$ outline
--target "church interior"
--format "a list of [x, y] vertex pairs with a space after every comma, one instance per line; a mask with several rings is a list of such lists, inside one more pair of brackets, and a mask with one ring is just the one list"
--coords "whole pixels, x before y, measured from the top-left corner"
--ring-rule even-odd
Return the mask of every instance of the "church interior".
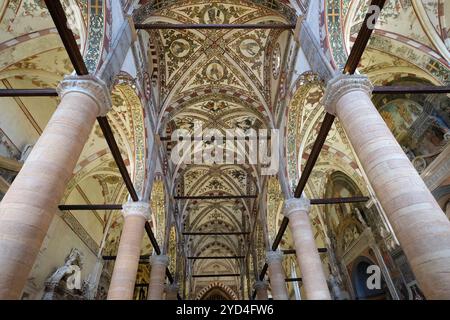
[[[450, 0], [0, 0], [0, 300], [450, 300]], [[224, 143], [204, 133], [208, 130], [224, 135], [234, 130], [243, 133], [242, 137], [227, 137]], [[174, 162], [181, 140], [190, 151]], [[256, 156], [249, 145], [265, 148], [265, 159]], [[206, 150], [213, 150], [214, 161], [202, 161]], [[225, 154], [238, 159], [221, 161]], [[180, 132], [189, 136], [178, 139]]]

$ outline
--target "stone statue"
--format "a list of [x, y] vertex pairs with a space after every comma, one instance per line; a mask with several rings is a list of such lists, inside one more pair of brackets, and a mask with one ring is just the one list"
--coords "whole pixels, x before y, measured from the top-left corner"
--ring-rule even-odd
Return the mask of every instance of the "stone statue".
[[83, 287], [81, 281], [81, 273], [83, 254], [77, 248], [73, 248], [65, 261], [65, 264], [57, 269], [45, 283], [45, 288], [42, 300], [79, 300], [83, 299], [83, 293], [82, 291]]

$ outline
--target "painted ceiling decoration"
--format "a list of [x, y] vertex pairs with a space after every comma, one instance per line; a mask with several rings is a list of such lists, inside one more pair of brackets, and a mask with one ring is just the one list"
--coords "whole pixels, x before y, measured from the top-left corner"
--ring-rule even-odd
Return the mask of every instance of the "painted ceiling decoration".
[[[152, 50], [151, 60], [156, 61], [157, 79], [156, 85], [160, 90], [160, 110], [158, 128], [161, 134], [169, 137], [176, 129], [183, 129], [193, 134], [196, 121], [204, 129], [216, 129], [225, 135], [225, 130], [238, 128], [246, 132], [250, 129], [274, 128], [272, 100], [275, 95], [284, 61], [283, 53], [287, 45], [286, 31], [274, 30], [244, 30], [173, 30], [147, 31]], [[221, 1], [162, 1], [145, 3], [134, 16], [137, 23], [169, 23], [204, 24], [273, 22], [286, 23], [295, 21], [293, 11], [286, 4], [269, 1]], [[212, 165], [182, 164], [173, 166], [172, 181], [177, 194], [190, 196], [223, 195], [253, 195], [258, 193], [261, 183], [257, 167], [246, 165]], [[182, 230], [194, 232], [235, 232], [249, 230], [257, 218], [255, 201], [247, 199], [229, 200], [188, 200], [179, 202], [179, 214]], [[188, 236], [189, 249], [186, 254], [191, 256], [242, 255], [244, 236], [218, 236], [210, 237]], [[204, 260], [187, 263], [193, 274], [204, 274], [226, 272], [240, 273], [240, 262]], [[209, 280], [195, 279], [192, 284], [201, 288]], [[167, 143], [167, 157], [173, 152], [173, 144]], [[259, 263], [263, 261], [264, 249], [259, 247]], [[227, 279], [226, 284], [235, 285], [234, 279]], [[204, 143], [202, 149], [208, 148], [208, 143]], [[242, 153], [239, 149], [232, 152]], [[261, 229], [259, 237], [263, 236]]]
[[156, 181], [154, 182], [150, 199], [152, 215], [151, 217], [153, 229], [155, 230], [155, 236], [159, 244], [160, 243], [164, 243], [165, 237], [165, 231], [166, 219], [165, 193], [163, 181], [160, 176], [156, 177]]
[[[0, 49], [3, 50], [2, 46], [10, 46], [10, 50], [16, 54], [26, 54], [29, 56], [44, 52], [51, 48], [63, 47], [60, 39], [43, 1], [33, 0], [4, 0], [0, 11], [0, 25], [9, 32], [1, 33], [11, 38], [5, 39], [0, 37]], [[105, 52], [109, 49], [110, 38], [111, 38], [109, 25], [111, 20], [110, 0], [64, 0], [62, 3], [68, 18], [68, 25], [75, 34], [79, 43], [81, 50], [84, 51], [85, 61], [90, 72], [94, 72], [105, 56]], [[9, 55], [8, 61], [14, 61]], [[46, 45], [48, 49], [44, 49]]]
[[[257, 110], [263, 110], [270, 117], [270, 79], [273, 72], [277, 76], [277, 69], [281, 63], [281, 58], [275, 55], [280, 51], [271, 49], [272, 44], [282, 32], [274, 30], [162, 30], [149, 32], [150, 39], [154, 44], [158, 53], [160, 84], [164, 118], [168, 108], [174, 108], [173, 103], [180, 100], [189, 103], [193, 92], [215, 93], [219, 92], [232, 98], [238, 98], [242, 100], [253, 100], [257, 102]], [[211, 21], [218, 23], [257, 23], [261, 21], [269, 21], [286, 22], [286, 18], [280, 15], [274, 10], [248, 2], [242, 2], [238, 5], [231, 1], [204, 2], [200, 1], [193, 3], [187, 1], [180, 4], [153, 7], [151, 14], [144, 14], [147, 7], [141, 8], [135, 17], [136, 21], [146, 23], [164, 22], [171, 23], [205, 23]], [[269, 51], [275, 54], [271, 59], [265, 57]]]
[[275, 177], [270, 177], [268, 183], [267, 190], [267, 223], [268, 235], [270, 243], [272, 243], [276, 236], [279, 228], [279, 223], [284, 217], [282, 213], [284, 201], [282, 194], [280, 185], [278, 179]]
[[[423, 70], [438, 83], [443, 84], [450, 82], [448, 70], [450, 63], [449, 37], [443, 9], [446, 1], [436, 0], [410, 0], [404, 1], [397, 0], [387, 2], [365, 54], [361, 62], [361, 71], [370, 74], [377, 70], [392, 65], [391, 72], [406, 72], [415, 73]], [[354, 40], [366, 13], [367, 2], [362, 1], [338, 0], [340, 1], [326, 0], [323, 7], [324, 21], [323, 47], [329, 54], [332, 64], [338, 68], [342, 69]]]

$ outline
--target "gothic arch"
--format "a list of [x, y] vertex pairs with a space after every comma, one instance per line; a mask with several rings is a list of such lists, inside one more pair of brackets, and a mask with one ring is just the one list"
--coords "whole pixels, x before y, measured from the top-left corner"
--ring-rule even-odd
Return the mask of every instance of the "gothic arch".
[[231, 288], [220, 282], [214, 282], [209, 285], [201, 290], [198, 294], [195, 300], [202, 300], [208, 293], [209, 292], [217, 288], [221, 290], [223, 292], [228, 296], [230, 300], [238, 300], [238, 296], [236, 294]]

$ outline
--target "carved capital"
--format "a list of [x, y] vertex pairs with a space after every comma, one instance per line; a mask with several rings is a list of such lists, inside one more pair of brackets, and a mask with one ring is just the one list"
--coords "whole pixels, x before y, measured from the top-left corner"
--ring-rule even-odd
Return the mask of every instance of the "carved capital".
[[124, 217], [125, 218], [126, 218], [130, 216], [138, 216], [143, 217], [147, 221], [150, 217], [150, 204], [146, 202], [128, 202], [123, 205], [122, 213]]
[[257, 290], [266, 290], [268, 289], [268, 285], [267, 281], [263, 281], [259, 280], [261, 281], [256, 281], [254, 285], [254, 289]]
[[283, 255], [284, 254], [280, 251], [275, 251], [269, 250], [271, 251], [267, 251], [266, 256], [266, 261], [268, 265], [270, 265], [274, 263], [282, 263]]
[[324, 105], [327, 112], [331, 114], [336, 115], [336, 107], [337, 103], [342, 96], [350, 92], [357, 91], [361, 91], [365, 92], [369, 97], [373, 90], [373, 86], [370, 81], [366, 76], [360, 75], [349, 75], [339, 74], [329, 81], [322, 101]]
[[310, 200], [305, 197], [300, 197], [302, 198], [292, 198], [285, 201], [284, 214], [284, 216], [288, 218], [293, 214], [300, 211], [309, 213], [311, 207]]
[[70, 75], [64, 77], [64, 80], [60, 82], [57, 88], [57, 91], [61, 99], [67, 94], [73, 92], [77, 92], [88, 96], [94, 100], [98, 108], [98, 116], [105, 116], [111, 110], [112, 106], [112, 102], [109, 89], [105, 83], [99, 78], [95, 76], [90, 75], [78, 76]]
[[165, 267], [167, 266], [169, 261], [168, 256], [164, 255], [152, 255], [150, 258], [150, 264], [151, 266], [160, 265]]

